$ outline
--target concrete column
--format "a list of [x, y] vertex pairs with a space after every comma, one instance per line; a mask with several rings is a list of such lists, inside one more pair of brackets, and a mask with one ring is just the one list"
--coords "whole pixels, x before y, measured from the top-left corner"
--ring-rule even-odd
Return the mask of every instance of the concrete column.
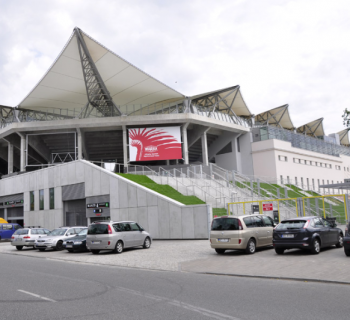
[[121, 127], [123, 128], [123, 159], [124, 167], [127, 167], [128, 165], [128, 158], [127, 151], [128, 153], [127, 138], [127, 131], [126, 126]]
[[8, 143], [8, 174], [13, 173], [13, 144]]
[[4, 208], [4, 220], [8, 221], [7, 218], [7, 208]]
[[21, 147], [20, 154], [20, 170], [21, 172], [26, 171], [26, 165], [25, 161], [26, 157], [26, 137], [21, 135], [21, 139], [20, 146]]
[[187, 123], [182, 126], [182, 140], [183, 138], [182, 149], [184, 162], [185, 164], [189, 164], [188, 148], [187, 133], [187, 128], [189, 124], [190, 123]]
[[169, 166], [170, 164], [170, 160], [166, 160], [166, 165]]
[[207, 137], [206, 132], [205, 132], [201, 135], [202, 151], [202, 161], [204, 166], [208, 166], [209, 165], [208, 156]]
[[83, 155], [82, 148], [83, 150], [82, 141], [82, 135], [80, 130], [78, 130], [77, 140], [78, 154], [78, 158], [80, 161], [83, 157]]

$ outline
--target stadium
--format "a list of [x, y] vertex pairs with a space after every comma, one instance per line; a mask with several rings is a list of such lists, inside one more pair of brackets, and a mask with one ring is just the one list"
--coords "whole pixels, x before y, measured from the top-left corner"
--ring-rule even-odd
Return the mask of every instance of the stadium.
[[[228, 203], [236, 203], [232, 210], [254, 212], [254, 206], [270, 199], [294, 199], [334, 195], [323, 201], [324, 214], [345, 219], [346, 213], [335, 208], [346, 204], [348, 198], [340, 196], [348, 187], [350, 156], [348, 129], [327, 135], [323, 128], [323, 117], [297, 127], [292, 123], [288, 104], [257, 114], [252, 113], [245, 102], [239, 85], [187, 97], [147, 74], [108, 49], [76, 27], [66, 45], [41, 80], [17, 106], [0, 106], [0, 166], [1, 170], [0, 191], [0, 218], [27, 226], [39, 225], [51, 229], [64, 225], [84, 225], [97, 220], [136, 220], [157, 239], [184, 239], [207, 238], [213, 214], [221, 214], [226, 211]], [[301, 213], [296, 201], [284, 200], [270, 207], [283, 217]], [[319, 200], [307, 200], [302, 202], [304, 213], [319, 214]], [[176, 190], [176, 196], [171, 196], [165, 184]]]

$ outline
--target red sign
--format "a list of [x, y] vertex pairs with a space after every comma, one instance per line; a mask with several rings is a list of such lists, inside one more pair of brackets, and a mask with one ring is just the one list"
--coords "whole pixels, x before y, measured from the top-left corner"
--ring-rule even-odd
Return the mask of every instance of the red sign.
[[263, 211], [273, 211], [273, 204], [271, 203], [265, 203], [267, 204], [263, 204]]
[[129, 154], [131, 162], [136, 161], [163, 160], [182, 159], [182, 152], [180, 130], [180, 126], [175, 127], [142, 128], [130, 129], [128, 130], [129, 136]]

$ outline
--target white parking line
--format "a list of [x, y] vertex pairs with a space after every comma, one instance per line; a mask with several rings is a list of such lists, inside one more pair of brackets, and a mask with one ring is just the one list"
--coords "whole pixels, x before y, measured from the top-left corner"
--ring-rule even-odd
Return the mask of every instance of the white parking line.
[[55, 300], [41, 296], [27, 291], [21, 290], [20, 289], [17, 291], [33, 296], [39, 298], [43, 300], [49, 301], [52, 302], [56, 302]]

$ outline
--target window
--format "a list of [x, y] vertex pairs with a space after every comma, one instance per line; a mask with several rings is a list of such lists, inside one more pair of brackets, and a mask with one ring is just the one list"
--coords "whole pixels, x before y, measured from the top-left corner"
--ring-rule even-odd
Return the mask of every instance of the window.
[[256, 227], [264, 227], [263, 221], [262, 221], [261, 217], [257, 216], [252, 216], [251, 218], [255, 223]]
[[309, 178], [307, 178], [307, 187], [309, 190]]
[[305, 164], [308, 165], [310, 165], [310, 161], [309, 160], [305, 160]]
[[254, 228], [255, 226], [255, 222], [250, 218], [252, 217], [245, 217], [247, 218], [243, 218], [243, 220], [247, 228]]
[[237, 140], [237, 151], [240, 152], [240, 137], [238, 137]]
[[296, 158], [292, 159], [294, 160], [294, 163], [300, 163], [300, 160]]
[[315, 189], [315, 183], [313, 178], [312, 181], [312, 188]]
[[44, 190], [39, 190], [39, 210], [44, 210]]
[[279, 155], [278, 157], [280, 161], [282, 161], [287, 162], [288, 160], [289, 159], [285, 156], [283, 156]]
[[296, 176], [295, 179], [295, 184], [298, 185], [298, 180]]
[[318, 162], [315, 162], [315, 166], [318, 166]]
[[30, 191], [30, 211], [34, 211], [34, 191]]
[[314, 219], [315, 225], [316, 228], [323, 227], [322, 221], [318, 218], [316, 218]]
[[291, 177], [287, 176], [287, 183], [290, 184], [290, 178]]
[[303, 178], [301, 178], [301, 187], [303, 188], [304, 183], [303, 182]]
[[135, 223], [130, 223], [131, 229], [133, 231], [140, 231], [140, 230], [137, 224]]
[[13, 228], [14, 227], [10, 224], [3, 224], [3, 230], [12, 230]]
[[283, 183], [283, 176], [281, 174], [280, 179], [282, 185]]
[[263, 220], [265, 224], [265, 226], [269, 226], [273, 227], [273, 222], [270, 218], [266, 216], [262, 216]]
[[221, 218], [219, 219], [214, 219], [213, 222], [211, 231], [212, 230], [239, 230], [239, 223], [238, 219], [234, 218]]
[[325, 183], [324, 182], [324, 178], [322, 181], [323, 186]]
[[50, 210], [53, 209], [55, 209], [54, 200], [54, 188], [50, 188], [49, 191], [50, 208]]
[[336, 165], [335, 168], [337, 170], [341, 170], [341, 167], [338, 165]]

